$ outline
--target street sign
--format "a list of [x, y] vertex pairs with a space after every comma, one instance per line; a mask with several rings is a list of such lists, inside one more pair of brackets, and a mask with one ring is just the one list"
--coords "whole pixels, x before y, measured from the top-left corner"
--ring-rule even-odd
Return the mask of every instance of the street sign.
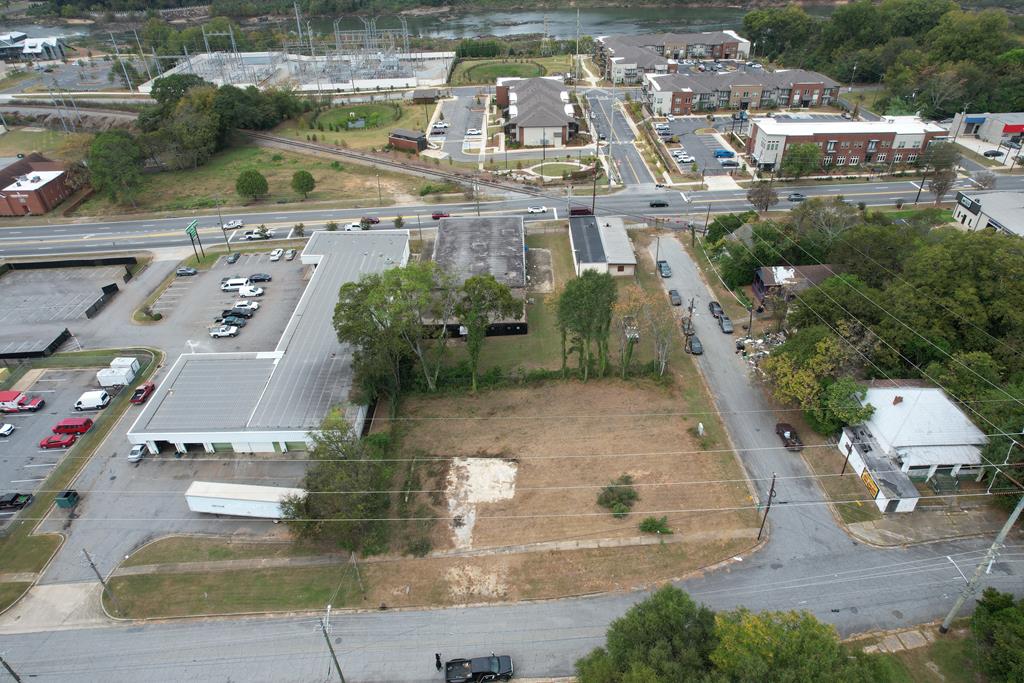
[[185, 231], [186, 235], [193, 239], [197, 238], [197, 230], [198, 220], [194, 220], [186, 227]]

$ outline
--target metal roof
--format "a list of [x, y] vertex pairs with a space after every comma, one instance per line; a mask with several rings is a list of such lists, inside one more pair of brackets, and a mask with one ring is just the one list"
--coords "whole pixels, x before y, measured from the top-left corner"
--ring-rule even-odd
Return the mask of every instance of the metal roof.
[[637, 261], [632, 244], [621, 218], [611, 217], [601, 218], [599, 230], [607, 262], [611, 264], [622, 265], [636, 265]]
[[592, 214], [583, 216], [570, 216], [569, 220], [571, 245], [573, 250], [574, 260], [579, 263], [607, 263], [603, 245], [596, 219]]
[[874, 413], [865, 423], [882, 447], [889, 453], [915, 447], [976, 446], [987, 443], [987, 437], [941, 389], [932, 387], [908, 387], [868, 387], [864, 402], [874, 406]]
[[433, 260], [461, 283], [474, 275], [491, 274], [499, 282], [513, 288], [526, 287], [524, 226], [522, 217], [458, 217], [460, 218], [441, 218], [434, 246]]

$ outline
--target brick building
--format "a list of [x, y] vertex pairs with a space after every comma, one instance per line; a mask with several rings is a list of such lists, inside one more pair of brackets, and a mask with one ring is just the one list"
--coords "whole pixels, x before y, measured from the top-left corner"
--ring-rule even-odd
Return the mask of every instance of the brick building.
[[601, 68], [603, 76], [615, 84], [640, 82], [643, 73], [676, 73], [679, 61], [689, 59], [748, 59], [751, 44], [732, 30], [695, 33], [663, 33], [632, 35], [599, 36], [595, 39], [594, 62]]
[[878, 121], [825, 121], [779, 116], [772, 118], [752, 118], [751, 134], [748, 139], [746, 152], [761, 170], [774, 170], [780, 165], [788, 147], [794, 144], [816, 144], [821, 150], [823, 168], [854, 167], [866, 164], [897, 166], [915, 163], [935, 138], [946, 139], [947, 131], [937, 124], [926, 122], [914, 116], [900, 116], [884, 117]]
[[47, 213], [71, 194], [64, 167], [61, 163], [51, 161], [37, 152], [20, 159], [16, 158], [0, 159], [0, 216], [40, 215]]
[[682, 72], [671, 74], [644, 74], [642, 84], [643, 98], [649, 110], [656, 115], [686, 115], [696, 112], [723, 109], [759, 109], [781, 107], [801, 107], [808, 108], [829, 105], [838, 96], [839, 84], [820, 73], [798, 69], [771, 71], [750, 68], [729, 72]]
[[417, 153], [426, 149], [427, 145], [427, 140], [425, 134], [417, 131], [413, 131], [405, 129], [393, 129], [389, 136], [388, 142], [391, 147], [402, 150]]
[[557, 77], [540, 77], [536, 78], [500, 78], [496, 84], [496, 103], [503, 113], [505, 135], [523, 146], [534, 147], [561, 147], [575, 136], [579, 129], [575, 114], [575, 108], [561, 79]]

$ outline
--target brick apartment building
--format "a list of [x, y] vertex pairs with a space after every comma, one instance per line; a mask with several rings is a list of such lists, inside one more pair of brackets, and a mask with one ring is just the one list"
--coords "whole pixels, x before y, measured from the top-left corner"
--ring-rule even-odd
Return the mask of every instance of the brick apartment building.
[[505, 134], [520, 145], [530, 147], [562, 147], [578, 133], [579, 125], [575, 117], [575, 108], [561, 79], [557, 77], [538, 77], [534, 78], [500, 78], [496, 84], [496, 103], [503, 113]]
[[686, 115], [696, 112], [724, 109], [762, 109], [780, 107], [802, 107], [807, 108], [830, 105], [838, 95], [839, 84], [820, 73], [798, 69], [788, 69], [771, 72], [764, 69], [746, 68], [730, 72], [719, 72], [659, 74], [643, 74], [642, 95], [648, 109], [655, 115]]
[[71, 192], [63, 164], [52, 161], [37, 153], [33, 153], [22, 159], [12, 158], [0, 159], [0, 216], [40, 215], [47, 213], [69, 196]]
[[691, 59], [748, 59], [751, 43], [732, 31], [716, 31], [697, 33], [659, 33], [653, 34], [601, 36], [595, 39], [594, 59], [605, 78], [616, 84], [640, 82], [644, 73], [676, 73], [680, 60]]
[[948, 133], [943, 127], [912, 116], [883, 117], [880, 121], [816, 121], [781, 116], [773, 118], [753, 118], [751, 131], [745, 151], [761, 170], [774, 170], [780, 165], [788, 147], [794, 144], [815, 144], [822, 150], [822, 164], [824, 168], [855, 167], [866, 164], [897, 166], [915, 163], [933, 140], [946, 138]]

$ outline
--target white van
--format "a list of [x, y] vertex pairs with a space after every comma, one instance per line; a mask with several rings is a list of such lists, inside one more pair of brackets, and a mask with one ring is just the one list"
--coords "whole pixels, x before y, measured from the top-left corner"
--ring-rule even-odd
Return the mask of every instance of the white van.
[[96, 391], [90, 391], [83, 393], [75, 404], [74, 408], [76, 411], [89, 410], [99, 410], [104, 408], [110, 403], [110, 397], [106, 391], [100, 390]]
[[224, 281], [221, 285], [221, 291], [237, 291], [244, 287], [248, 286], [250, 284], [248, 278], [234, 278]]

